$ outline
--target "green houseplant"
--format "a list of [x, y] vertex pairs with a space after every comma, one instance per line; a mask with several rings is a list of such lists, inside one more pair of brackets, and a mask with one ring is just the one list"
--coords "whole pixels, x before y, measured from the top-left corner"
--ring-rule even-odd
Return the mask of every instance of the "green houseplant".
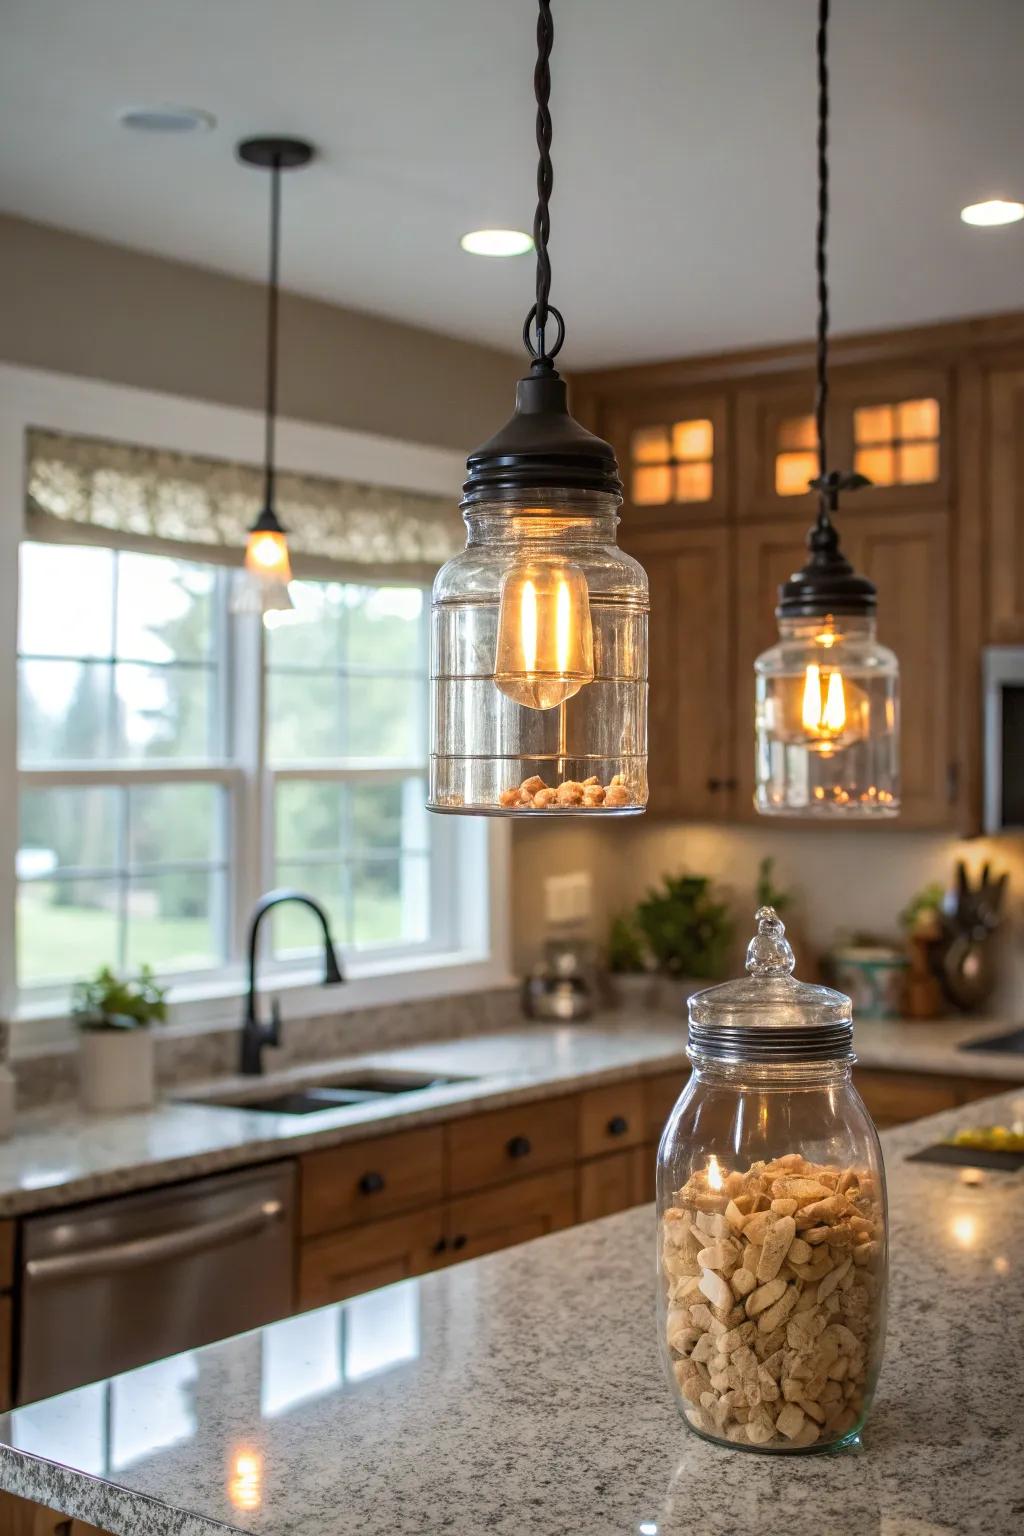
[[81, 1099], [85, 1108], [95, 1112], [112, 1112], [149, 1107], [155, 1099], [155, 1056], [151, 1025], [167, 1019], [166, 989], [158, 984], [150, 967], [143, 966], [136, 977], [119, 977], [108, 967], [101, 968], [93, 978], [77, 983], [72, 995], [72, 1015], [81, 1033], [79, 1058]]
[[615, 915], [610, 926], [606, 955], [607, 969], [612, 980], [612, 989], [616, 1000], [621, 1007], [631, 1005], [640, 1009], [649, 1008], [653, 1000], [652, 974], [654, 962], [636, 918], [636, 913], [632, 911]]
[[734, 932], [734, 924], [727, 904], [714, 895], [709, 877], [678, 874], [664, 877], [661, 886], [651, 889], [636, 908], [636, 922], [659, 968], [670, 976], [681, 979], [714, 980], [722, 976]]

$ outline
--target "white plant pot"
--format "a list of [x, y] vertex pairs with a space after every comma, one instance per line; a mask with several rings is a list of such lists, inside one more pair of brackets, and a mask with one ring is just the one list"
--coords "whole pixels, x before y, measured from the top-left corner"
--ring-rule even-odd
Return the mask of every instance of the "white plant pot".
[[619, 1009], [636, 1013], [643, 1013], [651, 1010], [654, 1005], [658, 979], [650, 973], [613, 973], [610, 978], [615, 1003]]
[[151, 1107], [155, 1098], [155, 1055], [153, 1035], [149, 1027], [130, 1030], [86, 1030], [81, 1033], [79, 1055], [81, 1103], [90, 1112], [107, 1113]]

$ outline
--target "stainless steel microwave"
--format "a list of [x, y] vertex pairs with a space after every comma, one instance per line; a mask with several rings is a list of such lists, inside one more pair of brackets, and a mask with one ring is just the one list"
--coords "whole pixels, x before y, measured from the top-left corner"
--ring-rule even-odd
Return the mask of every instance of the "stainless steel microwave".
[[987, 647], [983, 655], [984, 734], [984, 828], [986, 833], [1024, 832], [1024, 647]]

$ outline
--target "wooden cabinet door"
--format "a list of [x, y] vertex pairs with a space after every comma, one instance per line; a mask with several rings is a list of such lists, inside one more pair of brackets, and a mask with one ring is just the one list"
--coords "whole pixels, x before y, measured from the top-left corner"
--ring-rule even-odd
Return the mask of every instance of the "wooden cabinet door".
[[873, 484], [846, 498], [847, 515], [856, 517], [882, 509], [933, 510], [947, 507], [951, 493], [955, 439], [952, 418], [949, 374], [945, 369], [888, 367], [871, 369], [847, 368], [834, 370], [831, 388], [832, 435], [829, 455], [834, 466], [864, 472]]
[[953, 660], [952, 642], [953, 608], [949, 567], [949, 522], [947, 513], [933, 510], [892, 514], [870, 513], [843, 520], [842, 545], [857, 570], [871, 579], [878, 588], [878, 638], [896, 653], [900, 666], [901, 826], [945, 828], [955, 825], [959, 772], [952, 738]]
[[672, 818], [723, 819], [731, 814], [733, 794], [733, 750], [730, 690], [732, 611], [730, 574], [732, 531], [724, 527], [703, 527], [662, 534], [627, 535], [623, 544], [646, 568], [650, 585], [649, 658], [649, 814]]
[[989, 439], [988, 466], [990, 525], [987, 552], [988, 617], [986, 639], [995, 644], [1024, 644], [1024, 368], [993, 373], [988, 380], [988, 407]]
[[638, 1145], [644, 1138], [645, 1124], [643, 1086], [640, 1081], [625, 1081], [591, 1089], [581, 1094], [579, 1102], [579, 1131], [578, 1152], [581, 1159], [618, 1151]]
[[573, 1097], [524, 1104], [496, 1112], [474, 1115], [453, 1122], [447, 1128], [447, 1188], [454, 1195], [508, 1181], [527, 1178], [544, 1170], [573, 1164], [576, 1154], [577, 1103]]
[[576, 1168], [570, 1168], [528, 1179], [451, 1201], [448, 1213], [448, 1257], [455, 1261], [473, 1258], [572, 1226], [576, 1218]]
[[630, 1208], [653, 1198], [655, 1152], [650, 1147], [638, 1146], [621, 1152], [593, 1159], [581, 1164], [579, 1170], [578, 1209], [580, 1222], [586, 1222]]
[[307, 1154], [301, 1161], [301, 1233], [307, 1237], [368, 1221], [375, 1222], [400, 1210], [423, 1208], [441, 1199], [443, 1184], [443, 1129], [438, 1126], [355, 1142]]
[[813, 417], [815, 385], [813, 375], [802, 373], [782, 381], [763, 382], [741, 388], [736, 400], [736, 503], [738, 520], [793, 518], [809, 525], [817, 508], [817, 494], [806, 490], [806, 483], [817, 474]]
[[411, 1277], [438, 1266], [445, 1252], [445, 1218], [442, 1206], [364, 1225], [301, 1242], [299, 1255], [298, 1306], [300, 1311], [325, 1305]]
[[615, 448], [624, 487], [623, 527], [628, 530], [647, 528], [675, 529], [699, 523], [720, 522], [728, 517], [730, 496], [727, 398], [724, 393], [676, 392], [647, 394], [610, 407], [602, 417], [602, 429]]

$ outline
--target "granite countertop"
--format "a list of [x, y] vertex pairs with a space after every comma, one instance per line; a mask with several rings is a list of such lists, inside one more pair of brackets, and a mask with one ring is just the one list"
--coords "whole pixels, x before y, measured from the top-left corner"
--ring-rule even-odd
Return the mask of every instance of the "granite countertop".
[[[937, 1116], [882, 1136], [891, 1197], [892, 1273], [889, 1331], [879, 1390], [860, 1448], [824, 1456], [772, 1458], [716, 1447], [691, 1436], [677, 1415], [661, 1373], [656, 1341], [653, 1209], [648, 1206], [311, 1313], [14, 1412], [0, 1420], [0, 1486], [123, 1536], [222, 1536], [225, 1530], [267, 1536], [433, 1536], [440, 1531], [505, 1536], [733, 1536], [738, 1533], [797, 1536], [1018, 1536], [1024, 1525], [1024, 1406], [1020, 1346], [1024, 1293], [1024, 1174], [985, 1174], [969, 1185], [955, 1168], [905, 1162], [905, 1155], [967, 1123], [978, 1106]], [[1003, 1122], [1024, 1115], [1024, 1091], [984, 1102], [985, 1117]]]
[[[519, 1028], [304, 1064], [258, 1079], [229, 1079], [183, 1087], [151, 1111], [94, 1117], [68, 1106], [55, 1106], [20, 1116], [15, 1137], [0, 1145], [0, 1217], [25, 1214], [281, 1157], [340, 1142], [375, 1135], [639, 1075], [688, 1068], [682, 1015], [620, 1012], [602, 1014], [584, 1025], [524, 1024]], [[861, 1066], [978, 1077], [1024, 1083], [1024, 1057], [956, 1049], [959, 1040], [999, 1033], [1005, 1022], [958, 1020], [925, 1023], [860, 1021], [855, 1024], [855, 1046]], [[313, 1116], [289, 1116], [180, 1100], [239, 1092], [261, 1095], [350, 1072], [379, 1068], [443, 1074], [468, 1079], [394, 1099], [326, 1111]]]

